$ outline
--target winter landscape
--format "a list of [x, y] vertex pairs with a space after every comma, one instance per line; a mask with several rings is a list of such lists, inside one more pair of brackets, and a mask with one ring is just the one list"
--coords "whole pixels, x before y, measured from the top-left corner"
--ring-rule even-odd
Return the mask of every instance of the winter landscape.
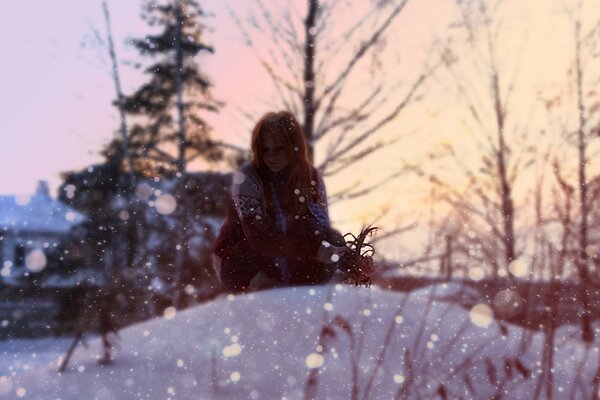
[[138, 0], [129, 2], [58, 0], [51, 2], [12, 2], [0, 18], [0, 43], [9, 61], [0, 75], [2, 124], [0, 131], [0, 400], [363, 399], [600, 399], [600, 91], [600, 11], [595, 0], [266, 0]]

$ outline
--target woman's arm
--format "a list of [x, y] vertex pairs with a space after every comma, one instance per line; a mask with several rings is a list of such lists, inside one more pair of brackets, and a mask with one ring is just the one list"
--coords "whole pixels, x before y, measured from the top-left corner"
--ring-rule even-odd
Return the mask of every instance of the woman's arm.
[[273, 225], [269, 223], [262, 217], [257, 215], [247, 217], [240, 219], [241, 225], [245, 236], [251, 248], [260, 253], [267, 256], [280, 257], [292, 257], [296, 258], [300, 257], [315, 258], [321, 244], [319, 239], [316, 235], [314, 238], [308, 237], [301, 239], [282, 234], [274, 230]]

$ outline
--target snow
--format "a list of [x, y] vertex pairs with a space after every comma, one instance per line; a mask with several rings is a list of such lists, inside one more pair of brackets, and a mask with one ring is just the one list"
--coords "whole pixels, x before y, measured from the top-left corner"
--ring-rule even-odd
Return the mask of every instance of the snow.
[[[69, 400], [92, 399], [302, 399], [309, 373], [316, 370], [317, 399], [350, 399], [354, 374], [361, 399], [372, 375], [369, 399], [391, 399], [404, 387], [411, 398], [435, 398], [441, 389], [451, 398], [491, 398], [498, 389], [512, 399], [531, 399], [538, 381], [544, 337], [542, 333], [499, 324], [492, 318], [485, 328], [472, 319], [474, 312], [443, 300], [444, 295], [457, 293], [459, 288], [435, 286], [405, 294], [341, 285], [331, 286], [285, 288], [234, 296], [223, 296], [209, 303], [182, 311], [167, 309], [164, 317], [129, 327], [120, 332], [121, 340], [113, 364], [102, 366], [95, 363], [102, 352], [99, 339], [91, 340], [89, 348], [78, 347], [65, 374], [57, 374], [56, 368], [58, 360], [54, 357], [41, 357], [34, 368], [0, 368], [0, 399], [53, 399]], [[580, 341], [577, 327], [562, 327], [555, 334], [554, 398], [587, 398], [598, 357], [598, 345], [587, 347]], [[44, 343], [32, 350], [29, 341], [0, 343], [1, 361], [31, 363], [31, 352], [44, 348]], [[65, 352], [69, 342], [62, 341], [52, 354], [56, 356]], [[8, 355], [21, 342], [24, 352], [16, 358]], [[583, 383], [571, 392], [579, 371]], [[374, 370], [379, 355], [384, 359], [380, 367]], [[320, 332], [327, 333], [319, 340]]]
[[85, 217], [81, 214], [64, 204], [47, 196], [37, 194], [29, 197], [23, 198], [16, 196], [0, 196], [0, 229], [27, 231], [49, 232], [58, 233], [66, 233], [74, 226], [82, 222]]

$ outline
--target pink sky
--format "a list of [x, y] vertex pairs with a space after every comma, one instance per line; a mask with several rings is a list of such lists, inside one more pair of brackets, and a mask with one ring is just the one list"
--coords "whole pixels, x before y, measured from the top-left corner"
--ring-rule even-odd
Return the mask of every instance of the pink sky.
[[[0, 131], [0, 194], [24, 194], [33, 192], [38, 180], [48, 180], [53, 192], [60, 183], [59, 172], [82, 168], [101, 159], [97, 152], [112, 136], [118, 126], [117, 113], [111, 102], [115, 95], [105, 48], [91, 48], [92, 25], [104, 36], [105, 30], [100, 1], [57, 0], [52, 2], [11, 2], [0, 16], [0, 46], [3, 50], [3, 72], [0, 76], [0, 117], [4, 123]], [[202, 7], [215, 16], [206, 21], [211, 28], [205, 36], [216, 48], [216, 54], [201, 57], [200, 61], [215, 84], [214, 95], [228, 103], [219, 115], [211, 119], [218, 137], [247, 147], [250, 126], [240, 118], [237, 108], [256, 113], [258, 118], [268, 107], [265, 102], [272, 94], [268, 81], [252, 52], [243, 46], [241, 35], [227, 12], [228, 5], [244, 18], [249, 2], [244, 1], [202, 0]], [[507, 0], [507, 23], [516, 26], [503, 40], [507, 54], [523, 40], [513, 33], [525, 26], [527, 41], [523, 50], [523, 66], [519, 69], [521, 90], [516, 95], [523, 105], [531, 103], [537, 88], [552, 89], [560, 85], [572, 49], [560, 0], [530, 3], [514, 0]], [[465, 144], [464, 160], [479, 156], [470, 152], [468, 139], [460, 125], [464, 117], [458, 103], [441, 92], [429, 97], [430, 101], [393, 123], [383, 135], [391, 136], [418, 127], [418, 131], [398, 146], [387, 150], [352, 172], [354, 176], [366, 181], [374, 179], [383, 171], [394, 169], [399, 157], [418, 157], [445, 141]], [[388, 49], [402, 49], [402, 64], [391, 70], [390, 74], [400, 74], [418, 67], [413, 61], [418, 44], [435, 34], [443, 36], [454, 2], [450, 0], [412, 0], [390, 32]], [[417, 211], [411, 205], [423, 204], [424, 191], [416, 180], [409, 179], [392, 183], [365, 201], [334, 208], [334, 217], [347, 224], [370, 220], [387, 204], [397, 207], [387, 220], [402, 225]], [[109, 0], [119, 61], [140, 61], [136, 51], [124, 45], [125, 38], [142, 36], [149, 31], [140, 17], [140, 2]], [[121, 64], [123, 89], [129, 94], [145, 79], [129, 67]], [[345, 186], [351, 181], [347, 176], [326, 181], [330, 192]], [[297, 8], [299, 14], [304, 15], [304, 0], [273, 2]], [[527, 116], [529, 105], [517, 111]], [[357, 15], [361, 13], [361, 2], [356, 2]], [[586, 16], [597, 16], [597, 10], [593, 9]]]

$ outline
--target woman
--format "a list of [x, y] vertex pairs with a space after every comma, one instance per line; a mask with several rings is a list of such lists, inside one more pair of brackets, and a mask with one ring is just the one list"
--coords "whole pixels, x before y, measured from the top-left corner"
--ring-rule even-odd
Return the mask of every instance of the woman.
[[280, 284], [316, 284], [328, 281], [336, 270], [336, 263], [347, 249], [342, 235], [330, 227], [325, 187], [322, 178], [309, 161], [306, 142], [299, 123], [291, 113], [284, 111], [276, 113], [268, 113], [259, 120], [251, 135], [252, 161], [241, 166], [234, 174], [227, 218], [215, 242], [214, 257], [215, 268], [225, 288], [232, 291], [242, 291], [248, 288], [252, 279], [259, 275], [266, 276]]

